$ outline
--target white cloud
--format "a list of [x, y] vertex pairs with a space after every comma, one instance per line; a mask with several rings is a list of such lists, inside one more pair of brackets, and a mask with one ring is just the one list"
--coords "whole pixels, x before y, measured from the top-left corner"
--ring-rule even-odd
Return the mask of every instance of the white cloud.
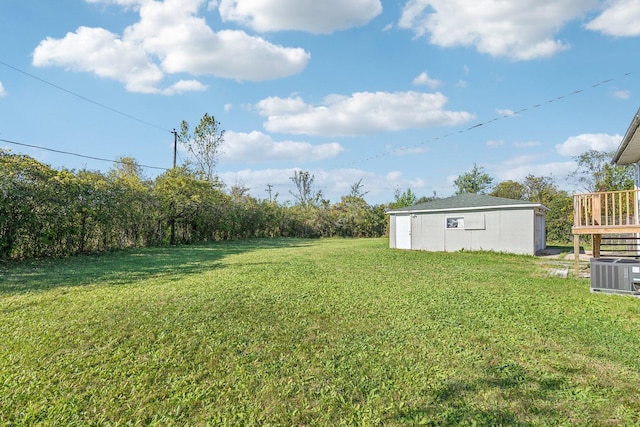
[[225, 133], [225, 139], [223, 149], [224, 153], [222, 156], [225, 160], [232, 161], [254, 162], [277, 161], [297, 161], [301, 162], [308, 161], [312, 161], [335, 157], [343, 151], [342, 145], [335, 143], [329, 143], [314, 145], [305, 142], [291, 141], [274, 141], [270, 136], [260, 132], [255, 131], [248, 133], [244, 133], [229, 131]]
[[486, 142], [486, 146], [490, 148], [497, 148], [505, 144], [503, 140], [490, 140]]
[[341, 197], [349, 193], [351, 185], [362, 179], [363, 191], [369, 192], [365, 198], [371, 203], [385, 203], [393, 201], [388, 199], [380, 200], [381, 195], [386, 194], [390, 194], [398, 188], [402, 189], [411, 188], [413, 192], [422, 193], [427, 184], [420, 178], [412, 179], [404, 176], [402, 172], [397, 171], [381, 174], [354, 168], [346, 169], [323, 170], [315, 172], [317, 186], [333, 201], [339, 201]]
[[441, 85], [442, 83], [441, 81], [434, 79], [430, 78], [426, 71], [421, 73], [421, 74], [416, 77], [413, 81], [413, 84], [418, 85], [426, 85], [430, 87], [431, 89], [435, 89]]
[[294, 187], [289, 178], [293, 176], [296, 169], [291, 168], [289, 169], [264, 169], [260, 170], [246, 169], [236, 171], [222, 172], [219, 175], [222, 181], [226, 183], [235, 183], [240, 182], [249, 189], [249, 193], [254, 197], [261, 199], [268, 199], [267, 185], [272, 185], [272, 195], [275, 199], [278, 193], [277, 200], [282, 202], [291, 198], [288, 191]]
[[554, 38], [559, 29], [568, 22], [580, 18], [599, 4], [599, 0], [576, 0], [554, 1], [525, 0], [513, 1], [479, 0], [409, 0], [404, 7], [398, 24], [401, 28], [410, 29], [418, 36], [427, 36], [432, 44], [443, 47], [472, 46], [482, 53], [497, 57], [504, 57], [516, 60], [527, 60], [543, 57], [549, 57], [569, 47], [565, 42]]
[[152, 93], [157, 91], [156, 87], [162, 80], [164, 76], [159, 66], [152, 62], [145, 51], [139, 44], [122, 40], [115, 34], [101, 28], [79, 27], [75, 33], [69, 33], [62, 39], [47, 38], [40, 43], [33, 52], [33, 64], [38, 67], [49, 66], [62, 66], [74, 71], [91, 72], [100, 77], [109, 78], [125, 83], [127, 90], [134, 92]]
[[515, 113], [513, 110], [509, 109], [497, 109], [496, 111], [500, 116], [505, 117], [511, 116], [515, 114]]
[[607, 152], [616, 150], [622, 139], [622, 136], [618, 135], [598, 134], [583, 134], [570, 137], [564, 142], [555, 146], [556, 150], [560, 155], [567, 156], [577, 156], [587, 151], [592, 150]]
[[206, 86], [200, 82], [196, 80], [181, 80], [166, 88], [159, 92], [165, 95], [171, 95], [178, 94], [186, 92], [195, 91], [206, 91]]
[[[417, 194], [422, 195], [427, 187], [427, 183], [420, 178], [411, 179], [404, 176], [402, 172], [395, 171], [384, 174], [353, 168], [346, 169], [326, 169], [309, 171], [314, 177], [314, 186], [316, 190], [321, 190], [324, 196], [333, 202], [338, 202], [342, 196], [349, 194], [351, 186], [362, 179], [363, 190], [369, 193], [364, 197], [370, 204], [378, 204], [392, 202], [388, 195], [397, 189], [403, 190], [410, 188]], [[241, 182], [250, 189], [250, 195], [262, 199], [268, 199], [267, 184], [271, 184], [273, 197], [277, 192], [279, 201], [294, 201], [289, 191], [294, 191], [294, 185], [290, 179], [299, 168], [290, 168], [286, 169], [268, 169], [258, 170], [248, 169], [237, 171], [220, 173], [221, 180], [227, 183]]]
[[305, 104], [304, 100], [300, 97], [278, 98], [280, 97], [271, 97], [260, 100], [256, 106], [260, 112], [261, 115], [277, 116], [289, 114], [295, 114], [311, 110], [310, 107]]
[[517, 148], [522, 148], [537, 147], [541, 145], [541, 141], [518, 141], [513, 143], [513, 146]]
[[558, 180], [557, 184], [562, 187], [561, 182], [565, 180], [569, 173], [575, 170], [576, 165], [573, 161], [563, 162], [538, 163], [532, 162], [525, 162], [525, 159], [519, 159], [520, 161], [512, 159], [494, 168], [495, 172], [496, 184], [500, 182], [509, 180], [520, 181], [529, 175], [540, 176], [551, 176]]
[[142, 1], [140, 0], [84, 0], [88, 3], [104, 3], [117, 5], [122, 6], [126, 8], [132, 8], [142, 3]]
[[381, 0], [236, 0], [220, 0], [217, 5], [223, 21], [232, 21], [249, 27], [259, 32], [264, 32], [286, 30], [296, 30], [314, 33], [329, 33], [338, 30], [365, 25], [382, 12]]
[[0, 84], [0, 97], [6, 96], [7, 94], [7, 92], [2, 83], [1, 81]]
[[586, 24], [586, 28], [591, 30], [600, 32], [610, 36], [627, 37], [640, 36], [640, 26], [637, 25], [640, 20], [640, 0], [618, 0], [611, 2], [609, 7], [604, 10], [598, 17]]
[[227, 112], [231, 111], [233, 107], [233, 105], [229, 103], [228, 103], [224, 105], [224, 111]]
[[548, 162], [548, 156], [544, 153], [531, 153], [533, 154], [518, 155], [507, 158], [499, 163], [486, 166], [487, 173], [494, 178], [494, 184], [509, 180], [520, 181], [529, 175], [538, 176], [551, 176], [560, 188], [566, 187], [566, 179], [570, 172], [574, 171], [577, 166], [574, 161]]
[[301, 48], [289, 48], [273, 44], [259, 37], [250, 36], [244, 32], [227, 30], [214, 32], [198, 14], [204, 0], [167, 0], [163, 2], [139, 0], [92, 0], [93, 3], [110, 3], [139, 11], [140, 21], [126, 28], [120, 36], [102, 28], [81, 27], [60, 39], [48, 38], [42, 41], [33, 52], [33, 65], [38, 66], [61, 66], [75, 71], [90, 72], [101, 77], [114, 79], [125, 84], [127, 90], [134, 92], [174, 94], [190, 90], [204, 90], [205, 86], [196, 80], [181, 80], [162, 89], [161, 83], [171, 74], [186, 73], [196, 76], [207, 75], [238, 80], [260, 81], [278, 78], [298, 73], [306, 67], [310, 55]]
[[500, 165], [500, 169], [506, 168], [506, 169], [523, 166], [531, 168], [531, 165], [539, 161], [545, 157], [544, 154], [538, 153], [532, 153], [530, 154], [522, 154], [516, 155], [504, 160]]
[[370, 134], [379, 132], [431, 127], [457, 125], [476, 118], [474, 114], [462, 111], [458, 112], [443, 110], [448, 98], [440, 93], [423, 93], [411, 91], [394, 93], [382, 92], [363, 92], [355, 93], [348, 97], [340, 95], [329, 95], [321, 106], [308, 105], [300, 98], [268, 98], [261, 101], [256, 105], [261, 115], [266, 116], [265, 129], [271, 132], [328, 136], [348, 136]]
[[631, 94], [629, 90], [616, 90], [612, 93], [615, 98], [624, 100], [630, 98]]

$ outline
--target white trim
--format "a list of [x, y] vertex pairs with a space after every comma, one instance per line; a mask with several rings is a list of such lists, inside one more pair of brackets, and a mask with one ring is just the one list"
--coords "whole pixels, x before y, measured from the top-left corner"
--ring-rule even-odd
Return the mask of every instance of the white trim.
[[545, 206], [541, 204], [515, 204], [513, 205], [480, 206], [474, 207], [452, 208], [430, 209], [419, 209], [413, 210], [409, 209], [400, 211], [389, 211], [388, 215], [401, 214], [421, 213], [444, 212], [452, 212], [473, 211], [484, 210], [507, 209], [519, 208], [520, 209], [525, 208], [529, 209], [540, 208], [544, 210], [551, 210]]

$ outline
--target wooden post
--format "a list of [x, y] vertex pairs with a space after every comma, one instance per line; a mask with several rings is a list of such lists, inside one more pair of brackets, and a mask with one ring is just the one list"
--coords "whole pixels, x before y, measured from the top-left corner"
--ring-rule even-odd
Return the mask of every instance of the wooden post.
[[600, 248], [602, 239], [602, 235], [600, 234], [594, 234], [596, 235], [592, 235], [592, 244], [593, 248], [592, 255], [593, 258], [600, 258]]
[[580, 235], [576, 234], [574, 234], [574, 269], [575, 277], [579, 277], [580, 265]]

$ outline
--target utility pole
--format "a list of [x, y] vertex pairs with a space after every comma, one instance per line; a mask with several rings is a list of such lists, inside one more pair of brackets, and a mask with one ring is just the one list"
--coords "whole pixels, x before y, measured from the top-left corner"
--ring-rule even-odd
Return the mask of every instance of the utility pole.
[[269, 194], [269, 201], [272, 202], [272, 189], [273, 185], [269, 184], [267, 184], [267, 188], [268, 187], [265, 191], [267, 191]]
[[173, 160], [173, 168], [177, 167], [176, 166], [177, 147], [177, 133], [175, 129], [175, 127], [171, 133], [174, 135], [174, 141]]
[[[174, 200], [171, 203], [171, 208], [170, 230], [170, 244], [175, 246], [175, 209]], [[175, 127], [171, 133], [174, 135], [173, 165], [173, 168], [176, 168], [177, 144], [177, 133]]]

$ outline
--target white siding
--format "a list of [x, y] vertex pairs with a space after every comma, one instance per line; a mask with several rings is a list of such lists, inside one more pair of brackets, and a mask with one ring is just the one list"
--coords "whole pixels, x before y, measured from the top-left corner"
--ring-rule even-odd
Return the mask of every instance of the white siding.
[[[415, 213], [411, 215], [395, 215], [395, 243], [398, 248], [433, 251], [490, 250], [520, 254], [534, 255], [536, 251], [544, 248], [545, 242], [540, 230], [544, 233], [544, 216], [536, 215], [535, 209], [519, 208], [493, 210], [464, 211], [452, 212]], [[447, 218], [463, 218], [460, 224], [464, 223], [464, 228], [447, 228]], [[404, 240], [408, 236], [410, 241]]]
[[430, 251], [444, 251], [443, 245], [445, 229], [444, 224], [444, 216], [437, 214], [426, 215], [422, 214], [414, 214], [412, 220], [412, 247], [415, 249]]

